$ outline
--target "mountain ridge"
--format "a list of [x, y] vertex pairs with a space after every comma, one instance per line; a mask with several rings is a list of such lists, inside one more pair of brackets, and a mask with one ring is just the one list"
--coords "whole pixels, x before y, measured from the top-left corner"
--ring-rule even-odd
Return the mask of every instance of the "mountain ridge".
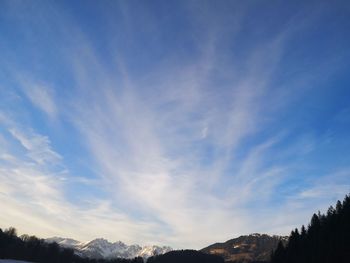
[[119, 258], [124, 258], [131, 259], [137, 257], [141, 257], [146, 259], [152, 256], [163, 254], [173, 250], [170, 246], [159, 246], [153, 245], [145, 246], [141, 246], [137, 244], [127, 245], [121, 241], [111, 242], [106, 239], [102, 238], [97, 238], [87, 242], [83, 242], [73, 239], [69, 238], [55, 237], [45, 239], [45, 242], [50, 243], [56, 242], [60, 246], [73, 249], [76, 254], [82, 257], [93, 258], [98, 259], [102, 258], [106, 259]]
[[283, 236], [262, 234], [256, 233], [248, 235], [244, 235], [222, 242], [215, 243], [204, 248], [199, 251], [209, 254], [217, 255], [223, 257], [226, 262], [244, 263], [257, 262], [264, 262], [269, 260], [272, 251], [276, 249], [279, 241], [286, 243], [289, 237]]

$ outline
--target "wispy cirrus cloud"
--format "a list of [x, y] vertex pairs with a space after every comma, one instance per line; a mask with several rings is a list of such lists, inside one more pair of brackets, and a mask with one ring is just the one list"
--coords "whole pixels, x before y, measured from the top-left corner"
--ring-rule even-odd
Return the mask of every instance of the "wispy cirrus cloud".
[[[249, 148], [247, 157], [241, 160], [236, 156], [243, 141], [261, 130], [268, 121], [261, 117], [273, 110], [266, 103], [267, 95], [272, 102], [275, 98], [271, 94], [271, 76], [278, 65], [285, 42], [278, 36], [270, 42], [254, 50], [253, 55], [249, 55], [247, 69], [242, 76], [227, 77], [231, 74], [229, 68], [220, 74], [231, 85], [213, 90], [212, 75], [216, 68], [227, 68], [216, 59], [217, 47], [213, 46], [210, 50], [210, 57], [206, 52], [189, 62], [184, 66], [173, 61], [159, 68], [149, 69], [149, 76], [145, 79], [139, 78], [123, 69], [118, 73], [109, 74], [92, 49], [83, 49], [93, 55], [86, 56], [77, 55], [74, 65], [75, 74], [79, 89], [84, 95], [80, 100], [76, 100], [70, 115], [72, 121], [83, 135], [92, 154], [99, 165], [100, 173], [110, 191], [115, 193], [113, 198], [118, 205], [131, 213], [140, 213], [151, 221], [157, 221], [162, 231], [169, 234], [165, 241], [174, 244], [199, 247], [218, 239], [229, 238], [234, 232], [236, 235], [248, 232], [248, 226], [244, 222], [251, 212], [243, 207], [256, 200], [263, 195], [268, 197], [283, 179], [282, 174], [285, 168], [277, 166], [266, 167], [262, 164], [266, 159], [265, 152], [272, 147], [276, 139], [268, 138], [259, 145], [255, 145]], [[207, 155], [211, 155], [209, 163], [205, 164]], [[211, 152], [206, 152], [206, 147], [211, 148]], [[86, 72], [97, 72], [93, 76]], [[204, 59], [207, 66], [201, 65]], [[206, 134], [203, 139], [203, 128]], [[260, 192], [256, 187], [262, 187]]]
[[[91, 181], [83, 180], [76, 181], [76, 177], [70, 175], [63, 165], [63, 158], [50, 147], [50, 141], [47, 136], [43, 136], [32, 131], [28, 132], [19, 132], [16, 122], [7, 118], [11, 126], [2, 125], [7, 128], [8, 134], [16, 140], [12, 142], [9, 137], [3, 137], [0, 141], [2, 148], [0, 155], [0, 177], [1, 181], [0, 190], [1, 207], [2, 213], [0, 217], [2, 222], [2, 227], [15, 226], [21, 231], [43, 237], [58, 235], [62, 236], [71, 235], [86, 241], [102, 235], [111, 239], [115, 237], [109, 235], [111, 227], [117, 232], [121, 239], [131, 243], [130, 232], [141, 236], [146, 235], [157, 226], [134, 221], [121, 211], [116, 211], [111, 204], [110, 200], [96, 197], [88, 200], [80, 200], [80, 205], [72, 203], [67, 197], [67, 188], [69, 184], [89, 185]], [[98, 231], [93, 231], [89, 228], [93, 225], [100, 225]], [[13, 150], [21, 146], [20, 150]]]
[[22, 91], [23, 91], [25, 95], [34, 106], [35, 107], [42, 111], [46, 114], [51, 118], [55, 118], [57, 116], [58, 112], [57, 106], [55, 101], [54, 100], [55, 95], [54, 94], [54, 89], [53, 89], [46, 84], [43, 83], [26, 80], [21, 80]]
[[14, 138], [19, 141], [22, 146], [27, 150], [27, 155], [33, 160], [39, 164], [49, 163], [54, 164], [60, 161], [63, 158], [59, 154], [52, 150], [48, 137], [33, 133], [31, 134], [26, 134], [12, 127], [9, 131]]

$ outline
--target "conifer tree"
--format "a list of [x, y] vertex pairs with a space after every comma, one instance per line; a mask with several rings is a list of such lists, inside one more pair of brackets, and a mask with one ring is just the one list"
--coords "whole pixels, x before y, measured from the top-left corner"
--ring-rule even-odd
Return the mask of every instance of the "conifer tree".
[[300, 235], [298, 229], [292, 231], [287, 244], [285, 248], [281, 243], [273, 253], [271, 259], [271, 263], [350, 263], [350, 196], [346, 195], [343, 202], [337, 201], [335, 210], [331, 205], [326, 214], [317, 213], [313, 215], [307, 229], [303, 225], [301, 228]]

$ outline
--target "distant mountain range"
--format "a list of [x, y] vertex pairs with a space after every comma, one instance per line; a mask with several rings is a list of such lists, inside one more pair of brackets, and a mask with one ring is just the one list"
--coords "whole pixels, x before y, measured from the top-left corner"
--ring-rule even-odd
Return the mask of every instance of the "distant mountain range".
[[275, 250], [280, 240], [284, 243], [288, 242], [288, 237], [280, 236], [271, 236], [264, 234], [253, 234], [249, 235], [241, 236], [237, 238], [229, 240], [223, 243], [216, 243], [200, 250], [205, 253], [212, 254], [220, 256], [224, 258], [226, 262], [244, 263], [253, 262], [265, 262], [269, 261], [271, 254], [272, 250]]
[[99, 259], [102, 258], [106, 259], [117, 258], [127, 258], [129, 259], [137, 257], [141, 257], [145, 259], [153, 256], [163, 254], [172, 250], [172, 247], [164, 246], [160, 247], [155, 245], [151, 246], [127, 245], [123, 242], [119, 241], [112, 243], [105, 239], [101, 238], [95, 239], [89, 242], [84, 243], [76, 240], [67, 238], [54, 237], [50, 238], [44, 240], [48, 243], [52, 243], [55, 242], [61, 246], [64, 247], [73, 249], [77, 255], [84, 257]]
[[[251, 234], [232, 239], [222, 243], [216, 243], [200, 250], [203, 253], [215, 255], [222, 257], [227, 262], [243, 263], [262, 262], [268, 261], [270, 258], [271, 252], [276, 249], [277, 245], [280, 240], [284, 243], [286, 243], [289, 237], [277, 236], [271, 236], [264, 234]], [[112, 243], [105, 239], [101, 238], [95, 239], [89, 242], [84, 243], [76, 240], [67, 238], [53, 237], [44, 240], [48, 243], [57, 242], [60, 246], [73, 249], [78, 256], [99, 259], [125, 258], [129, 259], [137, 257], [141, 257], [145, 259], [157, 255], [161, 255], [173, 250], [171, 247], [165, 246], [152, 246], [128, 245], [120, 241]]]

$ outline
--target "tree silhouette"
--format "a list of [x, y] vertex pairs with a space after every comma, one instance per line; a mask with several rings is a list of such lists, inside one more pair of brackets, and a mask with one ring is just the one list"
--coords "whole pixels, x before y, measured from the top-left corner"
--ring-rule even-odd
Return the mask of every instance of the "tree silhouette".
[[350, 196], [346, 195], [343, 202], [337, 201], [335, 210], [331, 205], [326, 214], [317, 213], [313, 215], [307, 229], [303, 226], [302, 226], [299, 234], [298, 228], [292, 231], [287, 244], [284, 248], [282, 244], [279, 244], [277, 248], [272, 254], [271, 259], [271, 263], [350, 263]]
[[148, 259], [146, 263], [224, 263], [224, 259], [218, 256], [213, 255], [193, 250], [179, 250], [177, 251], [171, 251], [162, 255], [155, 256]]

